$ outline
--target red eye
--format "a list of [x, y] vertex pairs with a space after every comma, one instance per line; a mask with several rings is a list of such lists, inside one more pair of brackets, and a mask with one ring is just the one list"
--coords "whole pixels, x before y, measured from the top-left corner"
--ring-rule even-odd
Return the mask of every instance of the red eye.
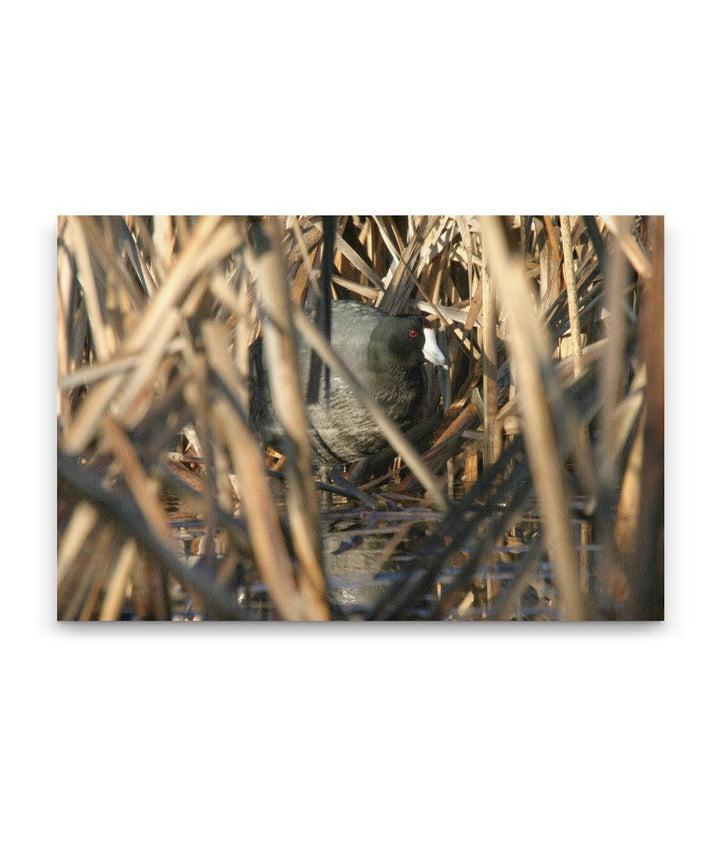
[[417, 330], [413, 328], [409, 330], [409, 336], [412, 337], [417, 337], [419, 334], [418, 330]]

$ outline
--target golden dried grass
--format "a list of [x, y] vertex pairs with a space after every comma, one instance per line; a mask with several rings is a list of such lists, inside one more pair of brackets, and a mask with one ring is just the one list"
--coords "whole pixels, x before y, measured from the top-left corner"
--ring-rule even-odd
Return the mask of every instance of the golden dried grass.
[[[347, 515], [372, 510], [375, 530], [391, 534], [391, 519], [422, 519], [425, 530], [410, 573], [398, 577], [368, 618], [449, 617], [454, 619], [523, 617], [522, 598], [536, 586], [542, 554], [550, 557], [550, 610], [555, 618], [662, 617], [662, 575], [662, 218], [402, 216], [337, 217], [330, 279], [331, 297], [371, 302], [393, 313], [419, 312], [435, 323], [448, 345], [449, 375], [441, 385], [445, 416], [428, 414], [416, 435], [407, 438], [388, 419], [306, 314], [322, 294], [324, 245], [322, 218], [148, 217], [59, 217], [58, 222], [58, 616], [67, 619], [138, 617], [257, 617], [250, 604], [258, 584], [268, 590], [272, 617], [323, 620], [331, 615], [323, 572], [322, 509], [316, 492], [333, 490]], [[400, 457], [400, 466], [378, 455], [372, 479], [361, 488], [338, 473], [334, 485], [315, 483], [294, 347], [296, 336], [304, 336], [331, 370], [344, 375]], [[248, 424], [248, 349], [269, 313], [284, 334], [273, 341], [273, 394], [287, 403], [285, 428], [295, 452], [283, 464], [284, 480], [276, 481]], [[205, 540], [200, 556], [183, 557], [159, 496], [168, 490], [184, 492]], [[199, 494], [168, 469], [180, 435], [203, 466]], [[495, 557], [510, 544], [519, 556], [503, 586], [489, 583], [504, 566]], [[253, 246], [252, 228], [271, 236], [263, 258]], [[465, 556], [461, 570], [447, 577], [453, 554]], [[403, 539], [392, 536], [386, 561], [402, 549]], [[622, 486], [622, 526], [615, 526]], [[179, 610], [178, 590], [193, 610]], [[600, 546], [598, 560], [588, 550], [588, 541]]]

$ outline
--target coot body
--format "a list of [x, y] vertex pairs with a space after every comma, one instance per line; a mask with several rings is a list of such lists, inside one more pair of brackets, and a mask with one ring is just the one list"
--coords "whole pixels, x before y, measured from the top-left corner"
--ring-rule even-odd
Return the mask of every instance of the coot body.
[[[445, 359], [438, 347], [432, 330], [425, 328], [419, 315], [391, 316], [377, 308], [352, 301], [332, 301], [331, 306], [331, 342], [338, 353], [392, 419], [405, 431], [416, 424], [421, 416], [426, 380], [423, 364], [426, 358], [436, 364], [446, 366]], [[300, 336], [299, 347], [299, 368], [306, 400], [309, 392], [308, 409], [311, 439], [319, 462], [330, 466], [355, 461], [377, 451], [387, 445], [384, 437], [343, 379], [331, 371], [329, 405], [326, 398], [325, 384], [326, 374], [324, 363], [320, 363], [320, 383], [316, 399], [310, 387], [311, 351]], [[255, 430], [270, 445], [278, 445], [281, 432], [270, 397], [262, 340], [258, 340], [251, 349], [251, 417]]]

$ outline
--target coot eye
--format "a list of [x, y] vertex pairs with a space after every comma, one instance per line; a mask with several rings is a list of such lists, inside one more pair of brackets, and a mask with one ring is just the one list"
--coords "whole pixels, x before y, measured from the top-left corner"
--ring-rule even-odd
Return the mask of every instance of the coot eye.
[[419, 336], [419, 333], [417, 329], [413, 328], [409, 330], [409, 336], [411, 337], [415, 337]]

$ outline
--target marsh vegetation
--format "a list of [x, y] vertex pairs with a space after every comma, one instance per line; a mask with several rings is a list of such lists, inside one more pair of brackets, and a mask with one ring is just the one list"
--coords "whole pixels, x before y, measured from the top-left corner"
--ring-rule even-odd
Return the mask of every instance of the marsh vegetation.
[[[547, 620], [657, 619], [663, 616], [663, 223], [660, 217], [532, 216], [382, 216], [317, 217], [60, 216], [57, 231], [58, 618], [66, 620], [169, 619]], [[411, 428], [401, 431], [339, 352], [327, 322], [329, 302], [341, 300], [376, 306], [391, 314], [419, 315], [434, 331], [449, 368], [424, 367], [426, 395]], [[341, 377], [387, 442], [363, 461], [319, 467], [307, 414], [308, 391], [297, 367], [298, 342], [310, 349], [319, 375]], [[252, 421], [251, 360], [259, 336], [271, 351], [269, 391], [282, 425], [276, 449], [263, 444]]]

